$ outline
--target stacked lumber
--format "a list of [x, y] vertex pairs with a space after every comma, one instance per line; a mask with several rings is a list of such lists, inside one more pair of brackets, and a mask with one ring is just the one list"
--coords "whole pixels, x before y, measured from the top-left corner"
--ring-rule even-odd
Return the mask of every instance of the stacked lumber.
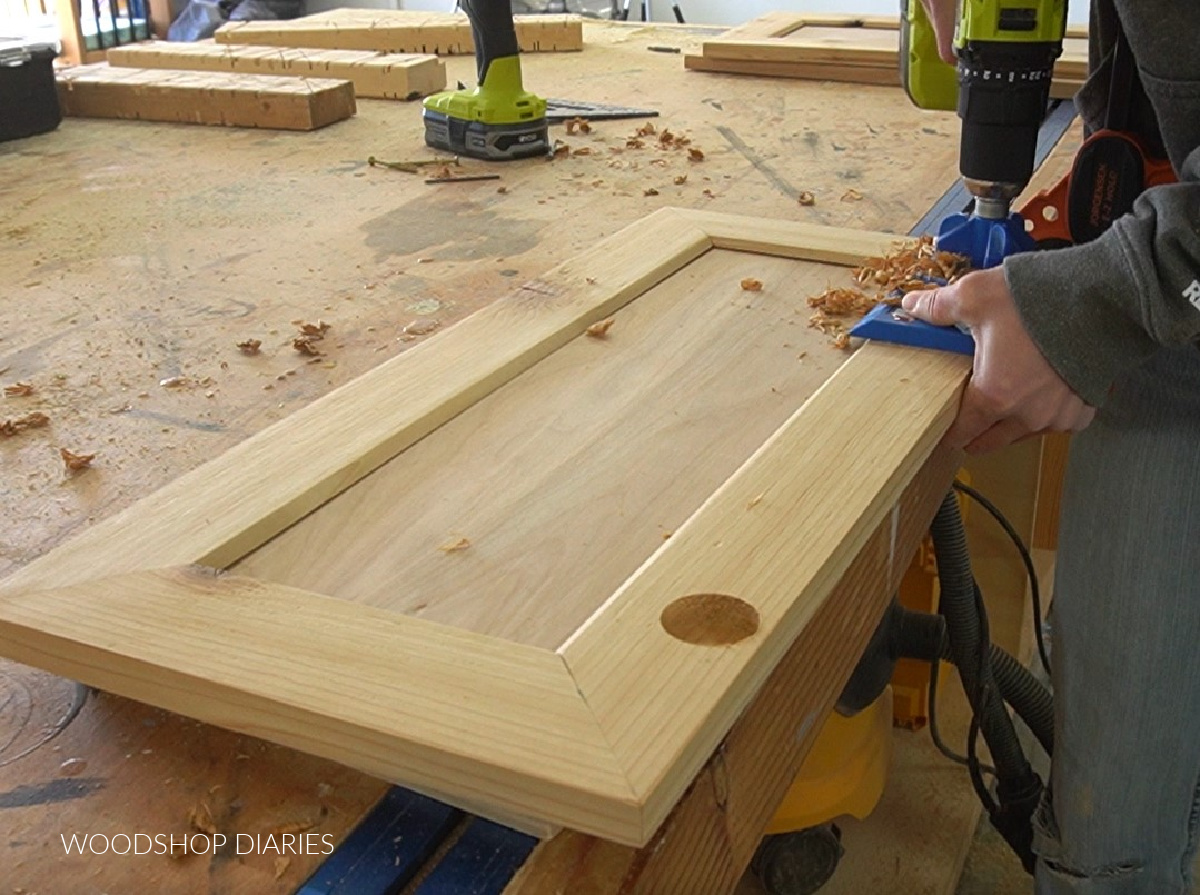
[[65, 116], [111, 118], [297, 130], [312, 130], [349, 117], [355, 113], [354, 88], [350, 81], [221, 73], [115, 68], [102, 63], [63, 70], [56, 74], [59, 102]]
[[[900, 85], [899, 19], [886, 17], [854, 17], [773, 12], [703, 42], [700, 54], [685, 54], [684, 63], [688, 70], [889, 85]], [[1056, 98], [1068, 98], [1078, 90], [1087, 74], [1087, 32], [1069, 28], [1061, 59], [1057, 61], [1051, 95]]]
[[240, 45], [221, 45], [209, 40], [192, 43], [166, 42], [141, 43], [110, 49], [107, 62], [114, 67], [223, 72], [303, 78], [328, 78], [352, 81], [356, 97], [411, 100], [446, 88], [445, 64], [432, 55], [416, 54], [383, 54], [374, 51], [302, 49]]
[[[371, 50], [395, 53], [421, 53], [447, 55], [471, 55], [474, 51], [469, 22], [464, 14], [422, 12], [413, 10], [336, 9], [293, 20], [230, 22], [218, 29], [215, 36], [218, 43], [337, 49]], [[582, 18], [572, 15], [519, 15], [514, 18], [521, 53], [582, 50]]]

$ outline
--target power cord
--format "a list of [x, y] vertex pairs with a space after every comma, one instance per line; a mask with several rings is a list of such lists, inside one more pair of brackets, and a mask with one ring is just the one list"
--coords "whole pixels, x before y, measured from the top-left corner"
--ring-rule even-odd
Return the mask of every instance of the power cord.
[[955, 490], [967, 495], [991, 515], [1006, 533], [1018, 551], [1026, 570], [1029, 582], [1033, 612], [1033, 628], [1039, 656], [1046, 673], [1050, 674], [1050, 665], [1049, 654], [1045, 644], [1042, 623], [1043, 616], [1039, 583], [1030, 552], [1020, 536], [1010, 522], [991, 501], [974, 488], [956, 479], [953, 484]]

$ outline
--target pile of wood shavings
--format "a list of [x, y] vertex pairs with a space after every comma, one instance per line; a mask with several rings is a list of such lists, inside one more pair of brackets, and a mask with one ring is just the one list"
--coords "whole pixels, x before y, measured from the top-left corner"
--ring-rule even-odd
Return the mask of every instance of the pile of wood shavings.
[[809, 319], [809, 325], [832, 337], [834, 348], [850, 349], [849, 326], [879, 303], [897, 306], [908, 292], [932, 288], [926, 278], [938, 278], [952, 283], [970, 269], [968, 259], [961, 255], [937, 251], [932, 237], [924, 236], [915, 243], [899, 243], [886, 256], [870, 259], [851, 272], [857, 287], [829, 287], [822, 294], [809, 297], [807, 304], [816, 310]]

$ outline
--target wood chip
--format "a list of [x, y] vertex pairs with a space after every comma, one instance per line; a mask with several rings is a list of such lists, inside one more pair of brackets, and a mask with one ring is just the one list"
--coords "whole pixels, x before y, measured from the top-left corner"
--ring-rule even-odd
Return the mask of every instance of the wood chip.
[[833, 347], [842, 350], [848, 350], [851, 346], [850, 336], [848, 332], [842, 331], [835, 336], [832, 342]]
[[598, 339], [606, 337], [614, 322], [615, 318], [608, 318], [587, 327], [585, 331], [587, 336]]
[[404, 335], [413, 337], [426, 335], [436, 330], [440, 325], [438, 320], [430, 318], [418, 318], [404, 326], [402, 332]]
[[501, 186], [497, 188], [496, 192], [500, 194], [504, 194], [508, 192], [508, 187], [505, 186]]
[[299, 820], [282, 823], [276, 826], [269, 833], [270, 836], [275, 836], [283, 834], [295, 834], [307, 832], [316, 826], [316, 822], [311, 820]]
[[186, 384], [186, 378], [182, 376], [172, 376], [160, 380], [159, 385], [164, 388], [179, 388]]
[[626, 139], [625, 148], [638, 149], [643, 148], [645, 144], [643, 140], [635, 137], [631, 137]]
[[304, 355], [315, 357], [324, 355], [316, 346], [312, 337], [306, 336], [299, 336], [293, 339], [292, 345], [295, 350]]
[[688, 152], [690, 161], [698, 162], [705, 160], [705, 154], [699, 148], [689, 148]]
[[31, 383], [19, 381], [14, 384], [10, 385], [4, 387], [4, 393], [6, 397], [26, 397], [32, 395], [34, 391], [34, 387]]
[[646, 137], [651, 136], [657, 133], [655, 126], [650, 122], [646, 122], [637, 129], [636, 133], [638, 137]]
[[659, 191], [652, 187], [645, 189], [643, 195], [651, 197], [659, 195]]
[[760, 292], [763, 290], [763, 282], [757, 278], [747, 277], [740, 280], [740, 286], [743, 291]]
[[570, 151], [570, 146], [566, 142], [559, 140], [555, 140], [552, 152], [552, 156], [556, 158], [567, 155]]
[[587, 156], [592, 154], [592, 149], [589, 147], [580, 147], [580, 148], [573, 150], [571, 154], [576, 157], [583, 156]]
[[862, 193], [855, 189], [849, 189], [842, 195], [841, 200], [846, 202], [853, 201], [860, 201], [864, 198]]
[[89, 468], [92, 462], [95, 458], [97, 454], [76, 454], [65, 448], [60, 448], [60, 455], [65, 465], [67, 471], [72, 472], [80, 471]]
[[675, 176], [674, 181], [673, 181], [675, 185], [683, 185], [687, 180], [687, 174]]
[[798, 197], [798, 204], [802, 206], [809, 207], [815, 205], [815, 198], [812, 192], [808, 191], [802, 191]]
[[255, 339], [248, 339], [237, 343], [237, 348], [243, 353], [247, 355], [256, 355], [260, 353], [261, 344], [261, 340]]
[[765, 495], [763, 494], [758, 494], [750, 500], [747, 504], [747, 510], [752, 509], [760, 503], [763, 499]]
[[470, 541], [465, 537], [461, 537], [456, 540], [439, 546], [439, 550], [447, 554], [461, 552], [467, 550], [471, 545]]
[[301, 335], [316, 338], [323, 338], [326, 332], [330, 329], [330, 325], [321, 319], [314, 322], [304, 322], [299, 325]]
[[585, 119], [577, 117], [572, 119], [568, 119], [565, 123], [565, 127], [567, 135], [573, 135], [577, 132], [584, 134], [590, 133], [592, 129], [590, 123]]
[[10, 437], [31, 429], [42, 428], [48, 425], [50, 421], [49, 417], [41, 412], [35, 411], [23, 416], [5, 420], [0, 423], [0, 437]]
[[200, 804], [189, 809], [187, 818], [189, 826], [194, 831], [211, 835], [218, 834], [218, 829], [209, 806], [202, 801]]

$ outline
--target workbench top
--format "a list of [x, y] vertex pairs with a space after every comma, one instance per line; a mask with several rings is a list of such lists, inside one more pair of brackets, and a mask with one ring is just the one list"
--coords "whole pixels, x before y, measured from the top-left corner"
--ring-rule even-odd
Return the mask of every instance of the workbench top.
[[[0, 266], [6, 273], [0, 316], [0, 384], [30, 382], [34, 394], [3, 399], [1, 419], [41, 410], [52, 425], [1, 440], [0, 576], [14, 571], [84, 527], [109, 515], [660, 206], [668, 205], [904, 233], [956, 179], [957, 125], [952, 113], [917, 112], [899, 89], [685, 73], [680, 56], [649, 47], [696, 49], [710, 29], [587, 23], [584, 52], [524, 57], [525, 86], [544, 96], [656, 108], [655, 128], [688, 136], [703, 160], [652, 143], [628, 147], [642, 121], [595, 122], [589, 134], [550, 133], [569, 146], [559, 157], [486, 168], [501, 180], [429, 186], [416, 176], [366, 164], [368, 156], [404, 161], [433, 156], [423, 145], [419, 104], [361, 100], [356, 118], [307, 134], [72, 119], [49, 135], [0, 145]], [[20, 666], [0, 663], [0, 812], [7, 835], [0, 851], [6, 884], [37, 893], [68, 879], [87, 880], [73, 891], [290, 892], [306, 879], [322, 856], [248, 855], [220, 863], [203, 858], [65, 856], [59, 834], [124, 829], [181, 833], [231, 821], [246, 832], [313, 831], [340, 840], [386, 790], [386, 784], [333, 764], [101, 693], [53, 741], [14, 761], [69, 710], [75, 690], [68, 683]], [[319, 357], [305, 357], [291, 347], [297, 323], [321, 319], [331, 325]], [[58, 449], [97, 454], [91, 470], [66, 474]], [[472, 59], [448, 58], [450, 81], [474, 79]], [[235, 346], [246, 339], [262, 340], [260, 354], [249, 356]]]

